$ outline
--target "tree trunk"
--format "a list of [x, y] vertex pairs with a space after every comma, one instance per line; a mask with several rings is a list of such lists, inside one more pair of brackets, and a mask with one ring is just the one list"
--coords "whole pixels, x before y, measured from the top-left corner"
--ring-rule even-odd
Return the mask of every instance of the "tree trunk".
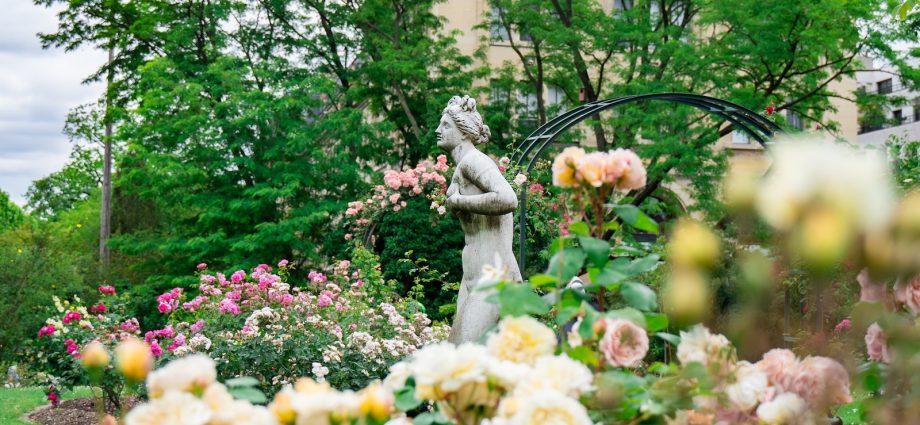
[[[112, 139], [113, 126], [110, 114], [111, 102], [111, 88], [113, 77], [113, 73], [110, 67], [107, 76], [107, 83], [105, 99], [105, 113], [104, 120], [105, 126], [103, 143], [104, 144], [103, 174], [101, 204], [100, 209], [100, 231], [99, 250], [100, 266], [104, 278], [108, 268], [110, 256], [109, 249], [107, 245], [111, 232], [111, 211], [112, 185], [111, 181], [112, 159]], [[108, 61], [110, 66], [113, 62], [114, 52], [113, 48], [110, 48], [108, 54]]]

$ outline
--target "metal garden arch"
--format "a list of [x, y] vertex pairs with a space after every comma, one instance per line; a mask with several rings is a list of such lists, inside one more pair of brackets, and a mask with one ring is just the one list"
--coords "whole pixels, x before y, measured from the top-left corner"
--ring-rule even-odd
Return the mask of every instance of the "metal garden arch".
[[[552, 119], [531, 133], [514, 152], [511, 159], [528, 174], [550, 145], [565, 131], [583, 121], [603, 111], [627, 104], [644, 101], [664, 101], [691, 106], [722, 118], [732, 123], [737, 129], [745, 132], [763, 146], [767, 146], [769, 140], [774, 134], [783, 132], [778, 125], [752, 110], [728, 101], [701, 95], [682, 93], [657, 93], [650, 94], [618, 97], [584, 104], [568, 111]], [[526, 208], [527, 188], [525, 184], [519, 191], [519, 227], [517, 256], [520, 270], [525, 271], [526, 237]]]

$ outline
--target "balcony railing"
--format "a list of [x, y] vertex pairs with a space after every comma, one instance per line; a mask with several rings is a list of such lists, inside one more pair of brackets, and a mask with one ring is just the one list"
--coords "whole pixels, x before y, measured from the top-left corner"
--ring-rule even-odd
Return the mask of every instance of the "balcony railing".
[[889, 87], [883, 88], [883, 90], [879, 91], [877, 84], [872, 84], [872, 86], [864, 86], [865, 92], [868, 94], [889, 94], [901, 91], [907, 90], [911, 90], [911, 87], [898, 83]]
[[905, 125], [920, 121], [916, 115], [912, 116], [907, 116], [903, 117], [899, 120], [895, 120], [893, 119], [888, 122], [883, 123], [879, 124], [869, 125], [861, 125], [858, 134], [862, 134], [881, 130]]

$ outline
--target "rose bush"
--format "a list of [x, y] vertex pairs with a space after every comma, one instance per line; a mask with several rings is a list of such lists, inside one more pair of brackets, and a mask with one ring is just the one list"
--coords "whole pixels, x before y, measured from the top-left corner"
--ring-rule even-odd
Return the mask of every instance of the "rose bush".
[[283, 260], [276, 267], [262, 264], [249, 271], [238, 270], [228, 274], [210, 272], [204, 264], [199, 270], [199, 289], [193, 294], [177, 288], [162, 294], [156, 300], [159, 311], [168, 316], [165, 328], [146, 331], [144, 337], [154, 355], [164, 361], [194, 353], [205, 353], [215, 360], [221, 377], [249, 376], [258, 379], [266, 392], [272, 393], [298, 376], [311, 376], [319, 382], [326, 381], [339, 388], [357, 388], [371, 380], [383, 377], [389, 365], [412, 353], [421, 346], [445, 338], [448, 331], [447, 326], [433, 325], [412, 301], [398, 299], [379, 278], [379, 274], [367, 273], [354, 267], [346, 260], [337, 263], [330, 274], [313, 271], [308, 274], [309, 281], [297, 287], [285, 282], [289, 264]]
[[[49, 317], [37, 332], [37, 337], [33, 340], [29, 356], [30, 368], [38, 372], [38, 381], [45, 386], [48, 400], [55, 404], [60, 398], [61, 392], [70, 390], [76, 386], [92, 384], [81, 368], [81, 358], [85, 349], [95, 342], [105, 347], [112, 347], [128, 338], [140, 335], [140, 326], [137, 320], [127, 316], [124, 298], [116, 294], [115, 288], [105, 285], [98, 288], [100, 295], [99, 301], [87, 307], [80, 298], [75, 296], [72, 300], [63, 300], [53, 296], [53, 305], [48, 307]], [[104, 378], [99, 383], [108, 401], [116, 406], [120, 406], [120, 396], [125, 386], [124, 380], [110, 368], [106, 368]]]

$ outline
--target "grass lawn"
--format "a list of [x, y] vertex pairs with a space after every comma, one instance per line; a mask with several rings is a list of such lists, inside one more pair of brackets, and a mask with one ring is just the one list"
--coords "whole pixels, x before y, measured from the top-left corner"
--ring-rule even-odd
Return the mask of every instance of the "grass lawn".
[[[22, 388], [0, 388], [0, 425], [20, 425], [29, 424], [19, 419], [25, 414], [39, 406], [48, 404], [42, 387], [24, 387]], [[64, 399], [92, 396], [92, 393], [88, 387], [80, 387], [71, 392], [68, 392], [63, 395]]]

